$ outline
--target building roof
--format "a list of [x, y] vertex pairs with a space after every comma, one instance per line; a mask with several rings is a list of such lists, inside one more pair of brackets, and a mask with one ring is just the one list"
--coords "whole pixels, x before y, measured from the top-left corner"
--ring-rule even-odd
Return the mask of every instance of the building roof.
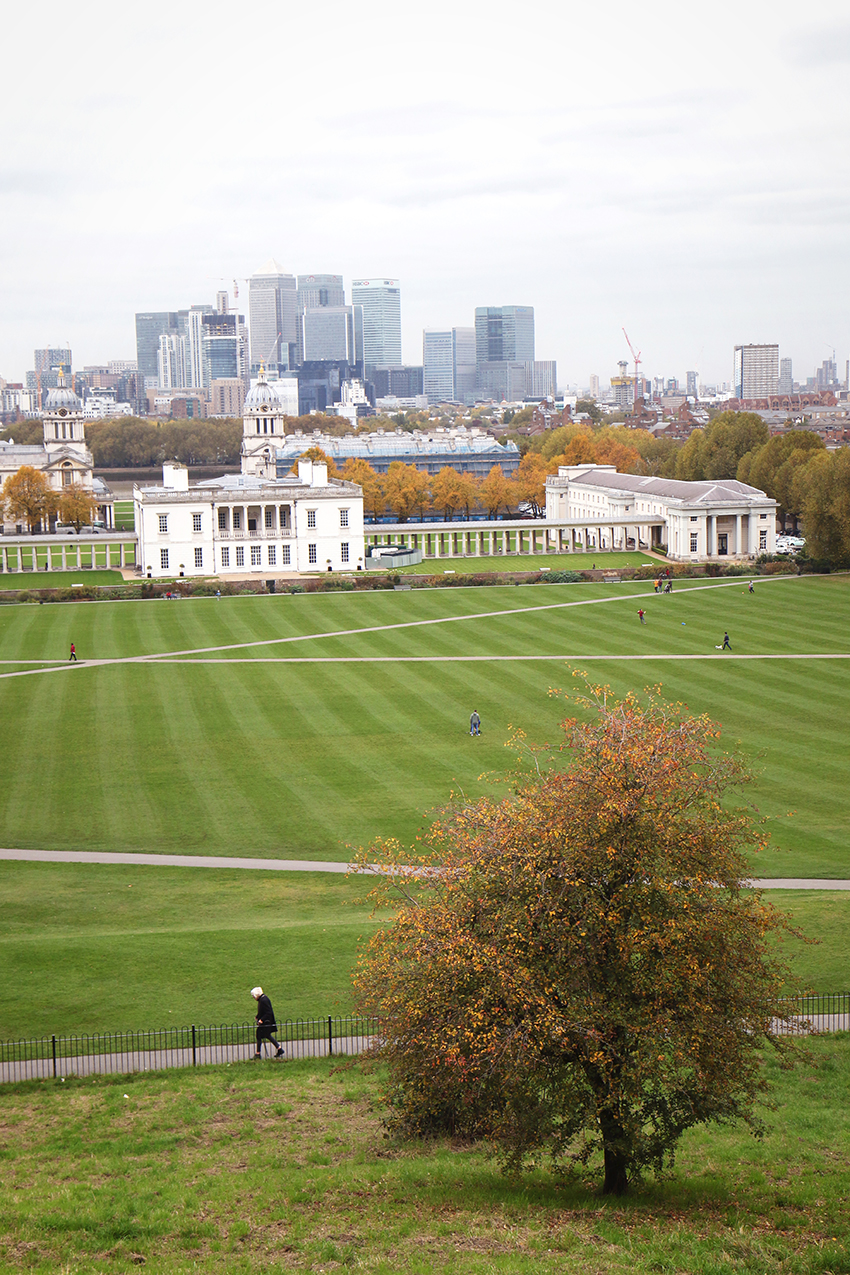
[[295, 458], [311, 446], [319, 446], [330, 458], [344, 463], [348, 458], [393, 457], [403, 458], [435, 456], [493, 454], [497, 456], [520, 456], [514, 440], [502, 444], [486, 433], [474, 433], [459, 430], [439, 433], [409, 432], [357, 434], [340, 437], [317, 433], [309, 434], [302, 433], [288, 434], [276, 448], [277, 459]]
[[765, 501], [769, 499], [764, 491], [733, 479], [697, 481], [689, 481], [647, 476], [624, 474], [607, 469], [590, 469], [567, 480], [573, 483], [608, 489], [612, 491], [678, 501], [694, 505], [700, 504], [713, 505], [720, 503], [739, 504], [750, 501]]

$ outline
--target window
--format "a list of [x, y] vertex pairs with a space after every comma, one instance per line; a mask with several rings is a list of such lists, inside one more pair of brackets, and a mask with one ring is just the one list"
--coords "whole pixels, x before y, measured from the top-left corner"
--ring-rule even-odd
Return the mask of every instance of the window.
[[235, 530], [241, 529], [242, 521], [241, 510], [233, 509], [233, 526]]
[[265, 525], [266, 529], [273, 529], [275, 525], [274, 518], [274, 508], [267, 508], [265, 511]]
[[344, 564], [349, 562], [349, 543], [341, 543], [341, 560]]
[[760, 514], [760, 519], [764, 520], [765, 519], [767, 518], [767, 514], [763, 514]]
[[308, 562], [311, 564], [317, 564], [317, 544], [308, 544]]
[[236, 551], [236, 567], [244, 567], [244, 546], [237, 546]]
[[252, 566], [261, 566], [261, 545], [250, 545], [250, 557]]
[[268, 545], [268, 566], [276, 566], [276, 545]]
[[282, 561], [283, 565], [290, 565], [290, 546], [285, 544], [282, 548]]
[[221, 564], [223, 568], [229, 568], [230, 564], [230, 560], [229, 547], [223, 547], [221, 550]]
[[767, 529], [759, 530], [759, 547], [760, 551], [767, 551]]
[[193, 532], [201, 532], [202, 528], [202, 517], [201, 513], [193, 513], [192, 517], [193, 521]]
[[349, 525], [349, 509], [340, 509], [339, 513], [340, 519], [340, 526], [346, 529]]
[[316, 510], [307, 510], [307, 524], [308, 528], [316, 528]]
[[695, 554], [698, 550], [698, 533], [690, 533], [690, 551]]
[[698, 521], [698, 516], [690, 516], [690, 520], [691, 522]]
[[194, 564], [196, 568], [203, 568], [203, 551], [201, 547], [196, 547], [194, 550]]
[[219, 530], [223, 531], [227, 529], [227, 511], [224, 509], [219, 509], [218, 514], [218, 526]]
[[158, 517], [158, 525], [160, 533], [166, 533], [168, 529], [167, 522], [167, 515], [160, 514]]
[[169, 553], [168, 549], [160, 549], [160, 566], [161, 570], [168, 570], [169, 566]]

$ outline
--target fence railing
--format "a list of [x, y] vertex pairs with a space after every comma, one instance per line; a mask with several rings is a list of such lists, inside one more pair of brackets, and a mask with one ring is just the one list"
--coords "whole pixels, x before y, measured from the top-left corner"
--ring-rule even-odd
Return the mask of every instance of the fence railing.
[[[170, 1027], [150, 1030], [57, 1035], [0, 1043], [0, 1083], [28, 1080], [104, 1074], [129, 1074], [134, 1072], [237, 1062], [252, 1058], [256, 1049], [256, 1025], [244, 1023], [227, 1025]], [[363, 1052], [379, 1033], [378, 1019], [353, 1016], [329, 1016], [320, 1018], [290, 1020], [279, 1023], [275, 1033], [287, 1059], [352, 1055]], [[790, 1024], [778, 1029], [801, 1035], [850, 1030], [850, 992], [818, 994], [786, 1001]], [[271, 1059], [276, 1051], [266, 1042], [263, 1056]]]
[[[256, 1049], [256, 1024], [232, 1024], [228, 1025], [170, 1027], [159, 1029], [42, 1036], [38, 1038], [0, 1043], [0, 1084], [23, 1080], [135, 1072], [236, 1062], [252, 1058]], [[329, 1016], [321, 1018], [291, 1020], [279, 1023], [275, 1033], [287, 1059], [349, 1055], [365, 1051], [377, 1030], [377, 1020], [350, 1016]], [[273, 1057], [276, 1051], [267, 1041], [264, 1045], [264, 1057]]]

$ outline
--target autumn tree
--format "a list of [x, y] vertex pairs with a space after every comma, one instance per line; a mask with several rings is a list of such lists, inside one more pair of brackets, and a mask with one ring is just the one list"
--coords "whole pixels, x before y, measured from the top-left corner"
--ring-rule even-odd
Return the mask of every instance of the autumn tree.
[[321, 463], [327, 466], [328, 477], [340, 477], [340, 472], [335, 461], [324, 449], [317, 445], [312, 445], [299, 455], [298, 459], [304, 459], [309, 460], [315, 463]]
[[39, 524], [47, 521], [51, 513], [55, 511], [58, 493], [51, 486], [49, 480], [43, 472], [32, 467], [25, 465], [5, 479], [0, 495], [5, 515], [12, 521], [26, 523], [31, 532], [37, 529]]
[[384, 499], [382, 478], [364, 458], [349, 458], [345, 463], [339, 475], [345, 480], [359, 485], [363, 489], [364, 513], [367, 517], [377, 518], [383, 513], [385, 503]]
[[557, 461], [553, 464], [547, 461], [542, 455], [529, 451], [522, 459], [513, 477], [516, 487], [517, 499], [529, 505], [534, 516], [539, 516], [545, 511], [545, 479], [550, 472], [557, 472]]
[[78, 533], [82, 525], [89, 526], [93, 521], [98, 508], [98, 502], [86, 488], [79, 484], [74, 483], [61, 489], [56, 503], [58, 516], [61, 522], [73, 526]]
[[469, 499], [469, 485], [462, 480], [466, 477], [450, 466], [443, 466], [431, 480], [431, 495], [433, 507], [442, 511], [445, 520], [450, 522], [456, 510], [465, 507]]
[[497, 518], [501, 509], [509, 510], [515, 495], [515, 490], [511, 481], [505, 474], [500, 465], [494, 465], [484, 479], [479, 483], [477, 493], [478, 502], [492, 520]]
[[399, 522], [406, 522], [414, 511], [418, 511], [421, 517], [429, 503], [429, 479], [427, 474], [417, 469], [415, 465], [410, 465], [400, 461], [393, 461], [389, 466], [383, 485], [385, 502], [394, 514]]
[[517, 742], [534, 761], [503, 799], [465, 800], [436, 821], [419, 856], [386, 842], [361, 853], [358, 867], [381, 862], [385, 875], [373, 892], [374, 901], [396, 907], [394, 922], [375, 933], [354, 974], [358, 1006], [384, 1023], [374, 1053], [388, 1065], [389, 1124], [398, 1132], [415, 1135], [446, 1133], [490, 1138], [514, 1169], [528, 1156], [548, 1153], [554, 1163], [586, 1163], [601, 1152], [604, 1192], [622, 1194], [642, 1170], [669, 1166], [682, 1133], [693, 1125], [741, 1120], [757, 1131], [756, 1100], [764, 1089], [763, 1046], [786, 1056], [791, 1047], [781, 1027], [789, 1014], [782, 997], [788, 975], [772, 939], [787, 921], [748, 886], [749, 853], [764, 842], [760, 824], [722, 798], [749, 777], [739, 760], [718, 750], [719, 727], [661, 699], [657, 689], [619, 701], [599, 686], [579, 694], [579, 716], [566, 720], [563, 751], [529, 750], [521, 735]]

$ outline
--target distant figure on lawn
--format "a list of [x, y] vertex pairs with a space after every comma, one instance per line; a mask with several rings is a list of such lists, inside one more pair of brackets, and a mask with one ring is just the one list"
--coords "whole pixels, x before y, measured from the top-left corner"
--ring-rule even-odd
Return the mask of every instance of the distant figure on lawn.
[[754, 593], [754, 588], [752, 580], [751, 579], [748, 583], [748, 591], [750, 594]]
[[470, 735], [475, 736], [480, 735], [480, 729], [481, 721], [477, 711], [473, 710], [470, 720]]
[[75, 644], [72, 642], [70, 645], [70, 649], [69, 662], [72, 661], [77, 662], [77, 657], [75, 648]]
[[645, 612], [643, 609], [639, 609], [638, 612], [639, 620], [641, 624], [645, 624]]
[[254, 1019], [257, 1023], [256, 1036], [256, 1051], [253, 1058], [262, 1058], [263, 1054], [262, 1047], [264, 1041], [270, 1042], [276, 1049], [275, 1057], [283, 1057], [284, 1050], [274, 1035], [277, 1026], [274, 1012], [270, 999], [263, 991], [262, 987], [258, 986], [251, 989], [251, 994], [257, 1003], [257, 1013]]
[[726, 649], [731, 649], [731, 643], [729, 637], [728, 632], [724, 632], [724, 638], [721, 650]]

